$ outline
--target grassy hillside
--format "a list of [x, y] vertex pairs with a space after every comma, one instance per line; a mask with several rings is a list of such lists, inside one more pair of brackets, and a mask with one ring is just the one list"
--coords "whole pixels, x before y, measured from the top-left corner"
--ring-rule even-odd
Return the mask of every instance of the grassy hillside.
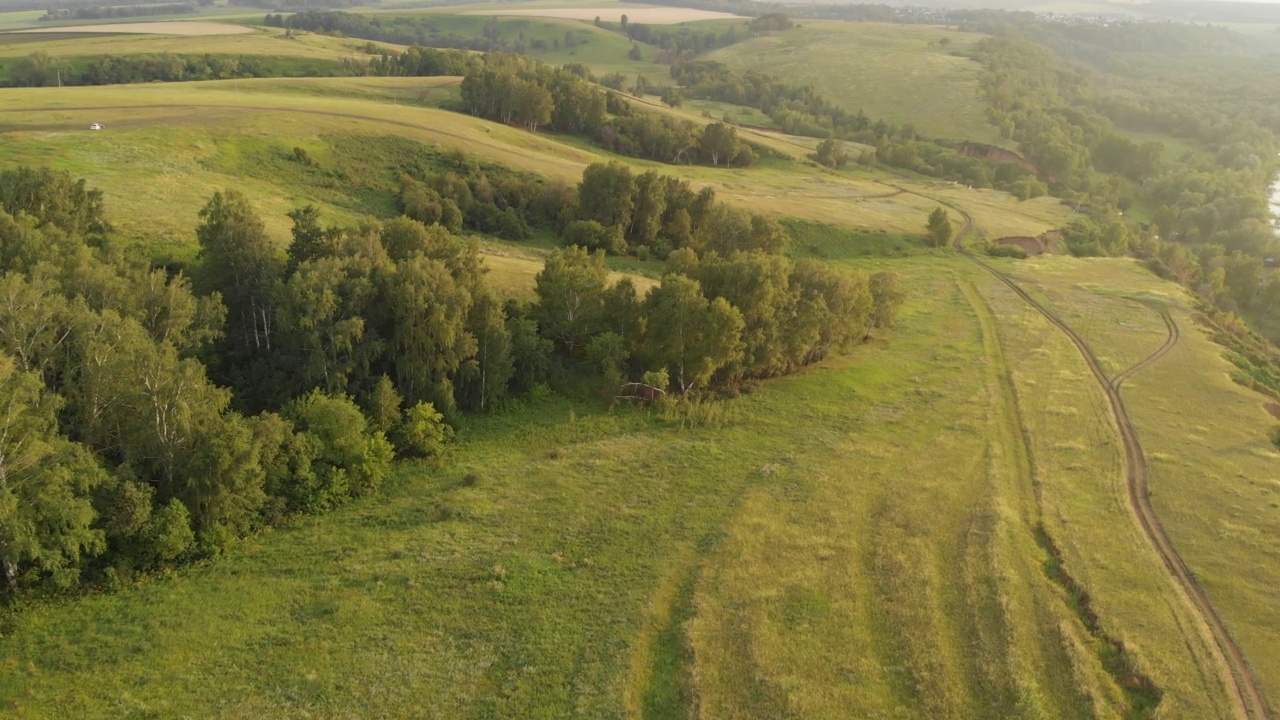
[[986, 120], [985, 107], [978, 95], [979, 65], [957, 54], [981, 36], [931, 26], [823, 21], [805, 21], [801, 28], [752, 39], [712, 52], [705, 57], [742, 69], [754, 69], [813, 87], [830, 100], [852, 111], [863, 110], [873, 119], [881, 118], [896, 124], [910, 123], [926, 135], [1001, 144], [997, 129]]
[[[551, 134], [533, 134], [461, 114], [417, 105], [437, 102], [456, 78], [336, 78], [296, 80], [252, 80], [76, 88], [10, 89], [0, 95], [0, 161], [44, 163], [84, 176], [106, 193], [115, 222], [128, 233], [165, 244], [179, 244], [190, 237], [198, 209], [213, 191], [233, 184], [251, 191], [277, 232], [285, 229], [285, 211], [311, 201], [331, 207], [340, 217], [358, 213], [390, 213], [385, 194], [365, 191], [372, 182], [392, 183], [394, 177], [357, 171], [367, 147], [343, 143], [342, 137], [381, 136], [462, 151], [513, 168], [575, 183], [586, 165], [608, 156], [577, 140], [563, 142]], [[919, 234], [929, 212], [943, 196], [971, 210], [979, 225], [993, 234], [1035, 235], [1061, 223], [1068, 212], [1049, 197], [1021, 203], [1002, 193], [969, 191], [949, 184], [857, 170], [822, 172], [802, 161], [772, 163], [743, 171], [700, 167], [674, 167], [628, 160], [634, 166], [681, 174], [700, 184], [713, 184], [722, 197], [752, 209], [850, 227]], [[305, 168], [287, 160], [294, 147], [303, 147], [320, 161], [321, 172]], [[105, 123], [107, 131], [90, 133], [89, 122]], [[327, 173], [342, 164], [341, 183]], [[390, 163], [394, 155], [388, 150], [377, 156]], [[801, 158], [806, 147], [803, 141], [794, 151]]]
[[[17, 717], [350, 717], [376, 710], [387, 717], [582, 718], [702, 718], [1125, 717], [1133, 704], [1109, 659], [1109, 639], [1122, 642], [1141, 673], [1163, 692], [1158, 717], [1225, 718], [1228, 707], [1201, 633], [1129, 515], [1115, 430], [1078, 354], [1062, 335], [1003, 286], [949, 251], [921, 252], [915, 241], [929, 212], [943, 202], [972, 214], [979, 236], [1034, 235], [1064, 223], [1069, 212], [1050, 197], [1021, 203], [1006, 194], [874, 170], [826, 170], [806, 160], [814, 141], [763, 131], [743, 133], [782, 155], [740, 170], [623, 162], [683, 176], [746, 208], [786, 216], [801, 254], [847, 268], [897, 271], [910, 294], [896, 329], [842, 357], [735, 398], [680, 411], [606, 407], [597, 400], [535, 397], [493, 416], [467, 418], [456, 450], [440, 465], [405, 466], [383, 495], [246, 540], [225, 557], [121, 590], [26, 608], [0, 621], [0, 708]], [[391, 214], [400, 161], [460, 150], [487, 163], [574, 183], [588, 163], [612, 158], [580, 139], [527, 132], [439, 108], [456, 97], [458, 78], [328, 78], [0, 91], [0, 161], [65, 168], [105, 191], [111, 222], [161, 255], [190, 257], [198, 210], [213, 191], [234, 186], [249, 195], [276, 239], [287, 238], [287, 210], [312, 202], [338, 222]], [[1131, 366], [1164, 342], [1163, 307], [1183, 329], [1175, 351], [1127, 381], [1124, 391], [1150, 457], [1155, 504], [1172, 538], [1243, 646], [1274, 704], [1280, 700], [1280, 619], [1271, 603], [1280, 522], [1264, 399], [1231, 383], [1221, 353], [1197, 329], [1185, 294], [1126, 261], [1047, 258], [1001, 265], [1083, 333], [1112, 375]], [[520, 244], [483, 241], [491, 281], [509, 297], [528, 297], [550, 237]], [[928, 40], [966, 37], [932, 28], [894, 29], [901, 54], [961, 62]], [[1067, 570], [1088, 593], [1100, 630], [1091, 631], [1054, 570]], [[852, 33], [872, 43], [868, 26], [809, 23], [800, 32]], [[509, 20], [534, 33], [558, 33], [567, 21]], [[306, 36], [299, 46], [334, 52], [351, 41]], [[620, 260], [613, 270], [656, 274], [656, 266]], [[1060, 567], [1035, 529], [1043, 525], [1061, 553]], [[702, 121], [698, 107], [659, 110]], [[316, 166], [290, 161], [295, 146], [306, 150]], [[265, 44], [289, 42], [263, 34], [239, 37]]]
[[15, 11], [11, 12], [0, 12], [0, 31], [4, 31], [14, 29], [27, 27], [34, 23], [39, 17], [45, 14], [44, 11]]
[[[1273, 561], [1280, 549], [1280, 487], [1271, 479], [1279, 455], [1267, 437], [1276, 420], [1263, 406], [1271, 400], [1239, 386], [1229, 379], [1234, 368], [1223, 356], [1223, 349], [1206, 339], [1183, 293], [1129, 262], [1059, 259], [1028, 266], [1017, 278], [1038, 292], [1097, 349], [1110, 372], [1118, 372], [1157, 348], [1166, 333], [1157, 309], [1168, 310], [1181, 331], [1179, 342], [1165, 358], [1126, 380], [1123, 391], [1148, 457], [1153, 502], [1163, 524], [1247, 654], [1255, 674], [1274, 704], [1280, 685], [1280, 614], [1272, 601], [1273, 589], [1280, 581], [1280, 567]], [[1085, 539], [1072, 522], [1073, 551], [1082, 558], [1099, 557], [1103, 534], [1115, 530], [1099, 528], [1096, 544]], [[1104, 618], [1114, 602], [1131, 602], [1141, 595], [1130, 589], [1122, 600], [1099, 598]], [[1129, 643], [1157, 646], [1155, 637], [1134, 637]]]
[[[529, 57], [552, 64], [583, 63], [599, 74], [618, 72], [633, 76], [639, 72], [650, 78], [667, 78], [669, 68], [650, 62], [655, 49], [642, 45], [645, 60], [633, 61], [627, 57], [633, 43], [624, 35], [594, 26], [590, 21], [550, 18], [532, 18], [453, 14], [454, 8], [432, 12], [416, 13], [430, 19], [431, 33], [444, 37], [479, 38], [487, 22], [495, 21], [502, 40], [513, 43], [524, 42]], [[566, 33], [572, 33], [576, 44], [569, 48], [566, 42]], [[415, 13], [395, 10], [394, 16], [414, 17]], [[546, 48], [533, 48], [534, 40], [545, 44]]]
[[[1197, 669], [1198, 641], [1177, 602], [1166, 602], [1163, 568], [1137, 535], [1117, 486], [1115, 441], [1075, 351], [1011, 295], [956, 257], [857, 263], [901, 272], [911, 294], [897, 331], [855, 353], [688, 418], [551, 399], [467, 424], [462, 443], [443, 466], [408, 467], [384, 495], [247, 541], [217, 562], [123, 591], [34, 608], [15, 617], [0, 643], [0, 703], [20, 717], [216, 713], [224, 717], [341, 717], [375, 706], [388, 715], [423, 717], [681, 717], [695, 700], [703, 717], [1111, 717], [1123, 711], [1124, 697], [1099, 660], [1100, 646], [1042, 567], [1048, 558], [1031, 531], [1042, 520], [1062, 547], [1067, 569], [1084, 583], [1108, 633], [1123, 640], [1164, 693], [1161, 717], [1224, 717], [1222, 690]], [[1121, 264], [1053, 261], [1020, 266], [1020, 275], [1098, 284], [1137, 278]], [[1178, 539], [1233, 563], [1238, 540], [1187, 522]], [[1256, 667], [1265, 667], [1280, 631], [1262, 609], [1246, 620]], [[1198, 499], [1203, 524], [1231, 514], [1231, 488], [1249, 484], [1218, 469], [1220, 501]], [[1196, 357], [1170, 355], [1164, 366], [1180, 377], [1199, 377]], [[1141, 322], [1125, 340], [1158, 344], [1160, 327]], [[1181, 318], [1181, 296], [1153, 279], [1148, 284]], [[1274, 516], [1232, 520], [1274, 535]], [[1152, 438], [1177, 423], [1147, 415]], [[1207, 421], [1239, 427], [1243, 418], [1213, 414]], [[1212, 349], [1190, 326], [1188, 348]]]

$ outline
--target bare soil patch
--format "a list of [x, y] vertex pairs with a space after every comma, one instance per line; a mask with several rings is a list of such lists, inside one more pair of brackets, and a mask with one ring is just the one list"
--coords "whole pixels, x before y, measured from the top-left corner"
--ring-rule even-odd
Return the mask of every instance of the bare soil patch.
[[543, 17], [583, 20], [592, 20], [597, 17], [606, 22], [620, 22], [622, 15], [626, 14], [629, 22], [648, 24], [676, 24], [693, 21], [736, 18], [743, 17], [728, 13], [675, 7], [603, 8], [535, 8], [531, 8], [482, 11], [472, 11], [461, 14], [471, 15]]
[[19, 31], [15, 34], [46, 34], [50, 33], [71, 34], [158, 34], [165, 35], [198, 36], [241, 34], [253, 32], [251, 27], [221, 23], [186, 21], [173, 21], [171, 22], [145, 22], [104, 24], [39, 28]]
[[1017, 246], [1021, 248], [1029, 255], [1039, 255], [1045, 253], [1045, 248], [1042, 242], [1038, 238], [1030, 237], [1008, 237], [1000, 238], [995, 241], [997, 245], [1012, 246]]

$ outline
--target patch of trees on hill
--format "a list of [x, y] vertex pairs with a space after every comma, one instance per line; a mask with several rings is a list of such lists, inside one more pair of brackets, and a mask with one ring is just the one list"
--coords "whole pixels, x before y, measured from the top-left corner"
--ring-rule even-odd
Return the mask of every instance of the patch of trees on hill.
[[[889, 326], [902, 295], [892, 274], [842, 273], [813, 262], [794, 262], [735, 235], [712, 235], [672, 253], [661, 284], [641, 298], [630, 281], [610, 283], [602, 254], [574, 245], [551, 253], [536, 281], [535, 302], [501, 302], [487, 285], [477, 246], [442, 225], [403, 217], [344, 228], [325, 225], [312, 206], [292, 211], [292, 241], [282, 253], [247, 197], [233, 189], [215, 193], [199, 214], [197, 262], [189, 269], [155, 268], [134, 245], [119, 244], [105, 218], [101, 193], [64, 173], [22, 168], [0, 172], [0, 526], [0, 595], [70, 588], [85, 580], [115, 586], [137, 574], [221, 552], [239, 537], [299, 513], [320, 512], [379, 490], [397, 455], [434, 457], [444, 449], [459, 413], [495, 410], [510, 398], [568, 377], [598, 384], [611, 397], [626, 380], [681, 394], [782, 374], [855, 345], [875, 328]], [[419, 179], [429, 187], [485, 197], [484, 177]]]
[[[263, 23], [270, 27], [281, 27], [381, 42], [489, 52], [508, 52], [523, 53], [531, 49], [547, 49], [534, 47], [535, 41], [526, 42], [522, 35], [504, 36], [497, 18], [489, 18], [479, 35], [462, 36], [439, 31], [430, 16], [364, 16], [336, 10], [306, 10], [291, 15], [267, 14]], [[588, 40], [586, 34], [568, 30], [564, 38], [569, 47]]]
[[737, 23], [722, 30], [715, 28], [700, 29], [683, 26], [660, 26], [629, 22], [624, 13], [620, 23], [602, 22], [597, 17], [596, 26], [623, 34], [635, 42], [658, 47], [654, 62], [668, 64], [688, 60], [699, 54], [730, 45], [752, 36], [750, 32], [740, 31]]
[[[863, 112], [852, 113], [832, 103], [808, 86], [797, 86], [756, 71], [737, 71], [715, 61], [695, 60], [673, 66], [670, 74], [689, 96], [757, 108], [769, 116], [780, 129], [791, 134], [860, 142], [874, 147], [876, 152], [857, 158], [863, 164], [879, 162], [889, 166], [956, 181], [977, 187], [993, 187], [1011, 192], [1024, 199], [1045, 194], [1044, 186], [1032, 175], [1017, 165], [995, 163], [963, 154], [947, 143], [922, 137], [909, 125], [896, 126], [881, 120], [873, 121]], [[833, 157], [822, 163], [834, 166]]]
[[481, 56], [456, 50], [413, 47], [399, 55], [385, 55], [372, 61], [370, 68], [374, 74], [400, 76], [463, 74], [461, 93], [463, 110], [473, 115], [535, 131], [544, 127], [560, 132], [588, 137], [612, 152], [674, 164], [705, 164], [715, 166], [748, 166], [756, 160], [756, 149], [738, 137], [736, 129], [723, 123], [713, 123], [704, 127], [687, 120], [636, 109], [618, 94], [600, 89], [587, 69], [581, 65], [553, 66], [511, 53], [487, 53]]
[[650, 171], [637, 174], [625, 165], [615, 163], [595, 163], [584, 170], [583, 179], [561, 217], [560, 231], [563, 242], [615, 254], [634, 254], [644, 259], [651, 257], [666, 259], [674, 250], [689, 249], [701, 254], [713, 252], [726, 256], [736, 251], [761, 251], [776, 254], [784, 253], [790, 246], [790, 237], [776, 220], [716, 202], [714, 191], [707, 186], [696, 191], [688, 181]]
[[[1159, 236], [1193, 246], [1219, 246], [1225, 253], [1240, 252], [1257, 256], [1274, 242], [1262, 190], [1275, 174], [1277, 144], [1273, 129], [1259, 124], [1250, 101], [1197, 110], [1182, 108], [1180, 117], [1188, 118], [1186, 129], [1210, 151], [1198, 156], [1170, 157], [1163, 143], [1157, 141], [1137, 142], [1131, 139], [1106, 115], [1117, 110], [1117, 101], [1098, 94], [1086, 70], [1064, 70], [1059, 59], [1048, 50], [1025, 40], [990, 38], [975, 45], [975, 56], [988, 68], [981, 82], [993, 119], [1006, 137], [1018, 141], [1020, 149], [1049, 176], [1054, 193], [1089, 203], [1100, 214], [1113, 216], [1118, 205], [1138, 199], [1149, 205]], [[1126, 122], [1142, 128], [1140, 115], [1124, 115]], [[1224, 112], [1236, 115], [1240, 122], [1220, 122]], [[1280, 91], [1279, 75], [1272, 83]]]

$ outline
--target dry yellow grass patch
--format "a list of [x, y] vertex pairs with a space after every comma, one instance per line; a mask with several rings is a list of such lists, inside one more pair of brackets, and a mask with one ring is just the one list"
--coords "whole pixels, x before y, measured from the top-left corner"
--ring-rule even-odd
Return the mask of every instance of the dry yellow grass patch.
[[145, 34], [189, 36], [228, 35], [253, 33], [253, 29], [245, 26], [222, 23], [191, 21], [164, 21], [160, 22], [144, 22], [101, 24], [74, 26], [59, 26], [16, 31], [22, 33], [96, 33]]

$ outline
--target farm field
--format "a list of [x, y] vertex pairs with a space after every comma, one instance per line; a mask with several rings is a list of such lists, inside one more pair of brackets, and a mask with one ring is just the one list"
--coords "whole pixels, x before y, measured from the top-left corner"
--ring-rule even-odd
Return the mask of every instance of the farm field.
[[910, 123], [925, 135], [1003, 145], [997, 129], [987, 121], [984, 105], [978, 94], [979, 65], [958, 54], [982, 36], [932, 26], [822, 21], [803, 21], [800, 28], [751, 39], [709, 53], [706, 57], [739, 69], [754, 69], [813, 87], [830, 100], [851, 111], [863, 110], [870, 117], [897, 124]]
[[[630, 60], [628, 55], [633, 43], [626, 36], [586, 22], [554, 17], [520, 17], [487, 12], [472, 14], [454, 14], [450, 7], [450, 13], [438, 12], [396, 12], [395, 17], [425, 17], [429, 19], [428, 32], [437, 37], [471, 38], [481, 37], [485, 27], [492, 22], [503, 40], [523, 42], [529, 57], [551, 64], [584, 63], [599, 75], [618, 72], [631, 76], [642, 74], [650, 78], [664, 78], [669, 72], [669, 67], [644, 60]], [[570, 32], [575, 38], [575, 46], [569, 47], [563, 41]], [[653, 50], [646, 47], [645, 55], [652, 59]], [[541, 41], [546, 47], [534, 48], [535, 41]], [[374, 18], [381, 13], [371, 12]]]
[[41, 16], [45, 14], [44, 11], [30, 11], [0, 12], [0, 31], [5, 31], [18, 28], [27, 27], [35, 23]]
[[87, 34], [83, 37], [49, 39], [37, 43], [31, 40], [43, 33], [15, 32], [0, 36], [0, 57], [24, 57], [38, 50], [55, 57], [173, 53], [178, 54], [195, 54], [292, 56], [305, 59], [312, 58], [337, 59], [343, 56], [362, 55], [365, 42], [312, 34], [302, 34], [287, 39], [281, 31], [249, 29], [242, 26], [228, 26], [247, 29], [244, 33], [229, 35], [159, 35], [139, 34], [99, 35]]
[[223, 23], [194, 21], [160, 21], [150, 22], [107, 23], [84, 25], [62, 25], [22, 30], [18, 33], [86, 33], [137, 34], [188, 36], [231, 35], [254, 32], [251, 28]]

